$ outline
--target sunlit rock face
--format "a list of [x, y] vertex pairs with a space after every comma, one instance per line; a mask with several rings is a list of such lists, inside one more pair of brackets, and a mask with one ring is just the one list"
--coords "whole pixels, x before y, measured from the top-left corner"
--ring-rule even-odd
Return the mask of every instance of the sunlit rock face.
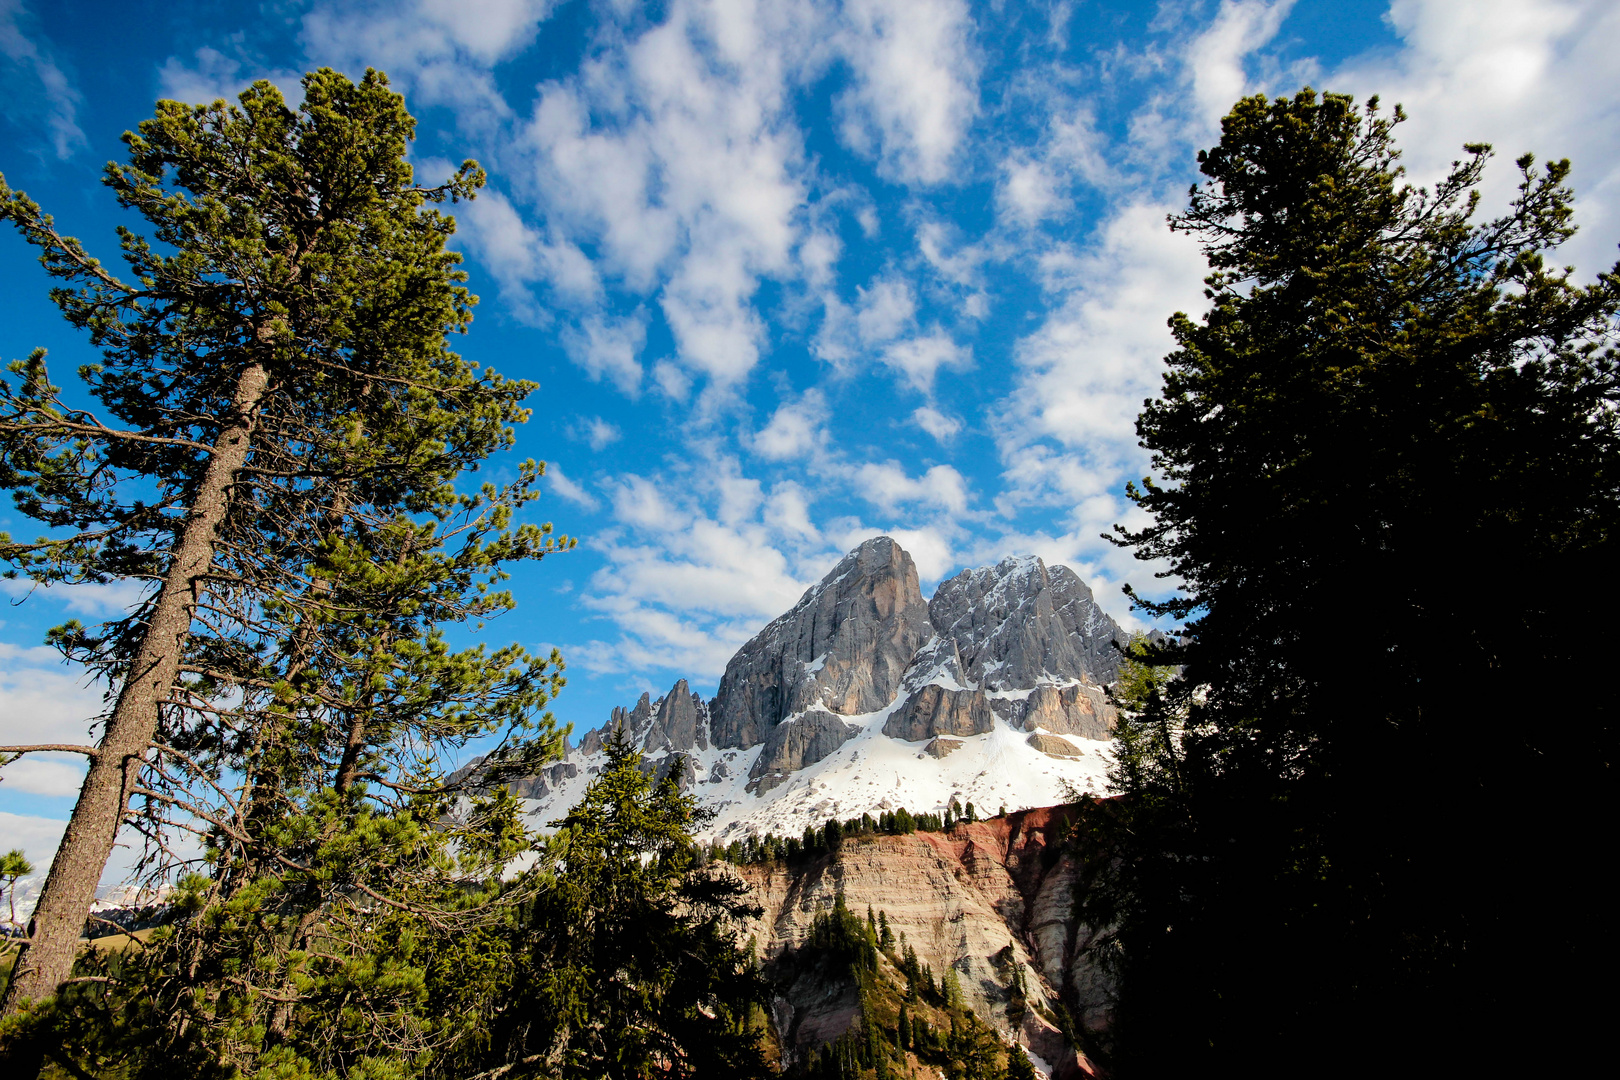
[[[807, 941], [817, 914], [830, 909], [839, 895], [860, 916], [871, 906], [938, 977], [954, 969], [966, 1001], [980, 1018], [1011, 1035], [1008, 1008], [1014, 969], [1022, 969], [1032, 1007], [1024, 1013], [1017, 1037], [1064, 1078], [1096, 1075], [1094, 1068], [1047, 1018], [1061, 1000], [1085, 1029], [1096, 1033], [1107, 1028], [1112, 984], [1086, 951], [1087, 932], [1075, 919], [1074, 902], [1079, 865], [1057, 838], [1073, 826], [1079, 807], [1048, 807], [974, 823], [960, 823], [948, 832], [850, 838], [834, 853], [806, 859], [736, 867], [762, 912], [741, 929], [767, 961]], [[859, 1025], [859, 1011], [849, 987], [807, 984], [786, 988], [772, 1015], [787, 1048], [800, 1054]]]
[[814, 709], [776, 725], [768, 734], [762, 751], [750, 773], [751, 790], [763, 792], [776, 786], [790, 774], [811, 763], [824, 759], [855, 735], [858, 730], [831, 713], [820, 709]]
[[1065, 566], [1047, 567], [1039, 557], [1008, 558], [994, 566], [967, 570], [941, 583], [929, 605], [929, 617], [938, 635], [954, 642], [966, 680], [987, 691], [1029, 689], [1045, 682], [1080, 681], [1100, 685], [1118, 679], [1120, 657], [1112, 642], [1124, 642], [1128, 635], [1096, 603], [1090, 588]]
[[788, 717], [818, 707], [840, 715], [857, 715], [881, 709], [893, 699], [905, 670], [931, 632], [927, 604], [922, 597], [914, 560], [889, 537], [868, 540], [847, 556], [790, 611], [772, 622], [740, 649], [727, 666], [712, 706], [712, 735], [717, 746], [746, 749], [765, 741], [773, 729]]
[[966, 736], [990, 731], [994, 720], [990, 705], [982, 689], [951, 689], [935, 683], [920, 687], [909, 696], [904, 706], [892, 714], [883, 729], [885, 735], [907, 741], [918, 741], [937, 736]]
[[685, 752], [697, 748], [708, 748], [708, 708], [699, 695], [692, 693], [685, 679], [680, 679], [660, 702], [652, 717], [643, 745], [648, 751], [667, 750]]

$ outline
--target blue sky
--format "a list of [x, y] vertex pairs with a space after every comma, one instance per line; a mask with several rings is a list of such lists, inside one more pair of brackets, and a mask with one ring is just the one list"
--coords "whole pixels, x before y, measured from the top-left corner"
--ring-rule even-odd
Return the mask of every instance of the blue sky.
[[[864, 537], [887, 531], [916, 557], [926, 593], [953, 571], [1026, 551], [1075, 567], [1119, 618], [1129, 619], [1120, 584], [1152, 585], [1152, 571], [1097, 539], [1112, 523], [1133, 521], [1122, 486], [1148, 467], [1131, 427], [1142, 400], [1156, 391], [1170, 313], [1202, 306], [1198, 251], [1165, 229], [1230, 103], [1245, 92], [1290, 93], [1305, 84], [1403, 102], [1413, 118], [1400, 132], [1414, 180], [1432, 179], [1468, 140], [1497, 145], [1487, 205], [1501, 207], [1518, 153], [1572, 157], [1582, 232], [1565, 252], [1585, 276], [1613, 262], [1620, 208], [1620, 7], [1576, 0], [976, 3], [965, 0], [668, 0], [434, 0], [226, 3], [0, 0], [0, 171], [109, 259], [120, 216], [97, 177], [159, 96], [204, 102], [268, 77], [295, 95], [299, 73], [317, 66], [385, 69], [421, 122], [413, 158], [429, 179], [470, 155], [490, 170], [487, 193], [460, 214], [459, 246], [481, 303], [463, 355], [541, 384], [515, 454], [552, 464], [538, 517], [581, 539], [577, 549], [514, 575], [519, 610], [489, 626], [491, 640], [564, 649], [571, 680], [555, 711], [582, 733], [616, 705], [685, 677], [710, 694], [731, 652]], [[79, 738], [96, 696], [38, 646], [44, 629], [66, 617], [97, 618], [131, 599], [112, 587], [55, 591], [0, 610], [0, 721], [9, 739]], [[0, 352], [9, 360], [45, 344], [61, 377], [93, 354], [58, 318], [32, 253], [12, 234], [0, 235]], [[78, 787], [74, 763], [43, 760], [7, 769], [0, 810], [17, 836], [48, 835]]]

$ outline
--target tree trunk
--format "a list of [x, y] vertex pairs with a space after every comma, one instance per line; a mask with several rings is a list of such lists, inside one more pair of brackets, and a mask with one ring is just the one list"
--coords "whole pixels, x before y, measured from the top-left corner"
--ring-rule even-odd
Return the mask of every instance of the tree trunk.
[[220, 432], [153, 608], [151, 619], [131, 664], [39, 898], [28, 941], [21, 948], [0, 1012], [5, 1018], [20, 1012], [24, 1003], [53, 996], [59, 984], [70, 976], [92, 903], [158, 723], [161, 704], [170, 697], [199, 597], [199, 580], [210, 570], [218, 531], [233, 499], [230, 489], [248, 457], [258, 407], [269, 381], [263, 364], [254, 363], [241, 372], [235, 388], [232, 415]]

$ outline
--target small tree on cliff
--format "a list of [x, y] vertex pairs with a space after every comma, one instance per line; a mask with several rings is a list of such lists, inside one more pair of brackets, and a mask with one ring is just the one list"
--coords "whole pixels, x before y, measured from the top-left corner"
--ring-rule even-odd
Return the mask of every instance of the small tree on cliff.
[[[70, 625], [55, 640], [108, 678], [111, 704], [98, 745], [69, 747], [89, 758], [89, 772], [37, 906], [34, 927], [5, 995], [5, 1014], [52, 993], [69, 972], [94, 891], [134, 791], [163, 792], [148, 780], [158, 760], [183, 766], [187, 716], [218, 716], [255, 655], [278, 655], [277, 681], [295, 688], [314, 640], [295, 628], [309, 601], [328, 592], [305, 571], [311, 546], [328, 548], [327, 567], [341, 567], [360, 508], [374, 521], [442, 511], [449, 480], [510, 442], [530, 387], [469, 366], [446, 347], [445, 333], [466, 328], [472, 302], [445, 242], [454, 222], [423, 203], [473, 196], [484, 174], [470, 161], [442, 187], [417, 187], [404, 154], [415, 124], [382, 75], [370, 71], [358, 85], [324, 69], [305, 77], [303, 103], [293, 112], [270, 83], [255, 83], [234, 106], [159, 102], [157, 115], [126, 136], [130, 163], [108, 165], [106, 181], [121, 202], [151, 223], [151, 238], [119, 231], [131, 280], [120, 279], [55, 227], [33, 200], [0, 184], [0, 212], [38, 249], [47, 272], [65, 283], [51, 294], [68, 320], [87, 331], [104, 360], [79, 372], [105, 414], [69, 407], [49, 381], [42, 351], [11, 367], [21, 384], [0, 386], [0, 483], [13, 490], [18, 509], [53, 531], [32, 544], [0, 535], [0, 557], [39, 583], [134, 579], [152, 584], [140, 609], [94, 636]], [[551, 549], [538, 530], [521, 530], [505, 554], [523, 558]], [[249, 729], [234, 753], [255, 742]]]

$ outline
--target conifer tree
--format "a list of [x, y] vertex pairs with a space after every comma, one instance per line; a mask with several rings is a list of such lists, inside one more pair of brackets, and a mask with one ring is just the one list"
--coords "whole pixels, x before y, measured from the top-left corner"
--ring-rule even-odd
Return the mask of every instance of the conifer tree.
[[[106, 678], [110, 704], [97, 745], [70, 748], [88, 757], [89, 771], [35, 913], [35, 929], [5, 993], [6, 1015], [48, 997], [68, 974], [94, 890], [134, 795], [159, 863], [176, 814], [223, 838], [236, 826], [188, 796], [200, 788], [215, 794], [220, 774], [249, 775], [311, 733], [340, 752], [342, 782], [410, 783], [411, 769], [376, 768], [414, 704], [465, 736], [479, 727], [457, 721], [480, 690], [495, 691], [504, 719], [524, 718], [554, 687], [544, 665], [515, 652], [450, 656], [429, 625], [440, 616], [483, 618], [510, 603], [471, 579], [499, 575], [500, 560], [541, 556], [556, 544], [536, 526], [507, 530], [512, 510], [529, 500], [539, 466], [526, 466], [517, 484], [465, 499], [448, 487], [458, 473], [508, 445], [530, 386], [476, 369], [447, 349], [444, 334], [465, 329], [473, 301], [445, 244], [454, 222], [424, 204], [472, 197], [484, 176], [471, 161], [441, 187], [418, 186], [403, 156], [415, 123], [378, 72], [355, 85], [332, 70], [306, 75], [302, 104], [290, 111], [273, 84], [255, 83], [234, 106], [160, 102], [156, 116], [128, 135], [129, 163], [108, 165], [106, 183], [151, 225], [151, 236], [120, 230], [129, 281], [102, 265], [23, 194], [0, 186], [0, 212], [39, 250], [64, 315], [101, 349], [103, 361], [79, 372], [104, 413], [69, 406], [51, 383], [41, 351], [10, 368], [20, 383], [0, 386], [0, 483], [12, 490], [19, 510], [51, 530], [31, 544], [0, 535], [0, 556], [38, 583], [133, 580], [151, 583], [139, 610], [94, 632], [70, 623], [52, 636], [61, 649]], [[393, 679], [394, 705], [366, 701], [344, 689]], [[380, 592], [388, 641], [362, 646]], [[239, 820], [267, 804], [251, 801], [223, 800]]]
[[[1604, 680], [1591, 679], [1582, 628], [1591, 619], [1588, 583], [1607, 576], [1620, 530], [1620, 383], [1614, 350], [1620, 279], [1613, 271], [1584, 287], [1546, 259], [1573, 232], [1569, 162], [1519, 158], [1519, 190], [1504, 217], [1475, 220], [1489, 147], [1474, 144], [1430, 190], [1404, 184], [1393, 135], [1404, 114], [1306, 90], [1290, 99], [1244, 98], [1223, 121], [1220, 145], [1198, 155], [1206, 179], [1171, 225], [1200, 239], [1209, 262], [1211, 310], [1200, 321], [1176, 314], [1163, 391], [1142, 413], [1137, 429], [1162, 478], [1132, 492], [1151, 523], [1119, 539], [1180, 577], [1185, 595], [1143, 608], [1186, 621], [1184, 642], [1147, 651], [1138, 670], [1180, 665], [1176, 678], [1145, 680], [1124, 734], [1115, 783], [1129, 795], [1098, 821], [1103, 847], [1086, 862], [1098, 875], [1082, 896], [1101, 951], [1123, 963], [1116, 1063], [1122, 1075], [1295, 1070], [1300, 1056], [1331, 1045], [1398, 1046], [1408, 1067], [1458, 1071], [1464, 1058], [1493, 1053], [1493, 1027], [1507, 1014], [1535, 1033], [1537, 1053], [1562, 1054], [1602, 1024], [1570, 973], [1611, 962], [1614, 931], [1588, 899], [1605, 891], [1595, 859], [1614, 794], [1615, 706]], [[1557, 911], [1527, 944], [1521, 929], [1556, 896]], [[1558, 690], [1543, 701], [1520, 679]], [[1504, 702], [1537, 699], [1523, 717]]]
[[746, 888], [735, 876], [698, 871], [690, 831], [704, 820], [693, 798], [680, 792], [670, 777], [655, 784], [641, 771], [639, 755], [622, 731], [615, 731], [605, 745], [607, 764], [564, 820], [546, 859], [543, 886], [515, 930], [512, 949], [515, 963], [506, 994], [497, 1000], [489, 1020], [489, 1050], [477, 1060], [488, 1076], [582, 1078], [684, 1077], [749, 1078], [768, 1076], [753, 1012], [762, 989], [752, 956], [736, 940], [737, 919], [759, 912], [743, 900]]

